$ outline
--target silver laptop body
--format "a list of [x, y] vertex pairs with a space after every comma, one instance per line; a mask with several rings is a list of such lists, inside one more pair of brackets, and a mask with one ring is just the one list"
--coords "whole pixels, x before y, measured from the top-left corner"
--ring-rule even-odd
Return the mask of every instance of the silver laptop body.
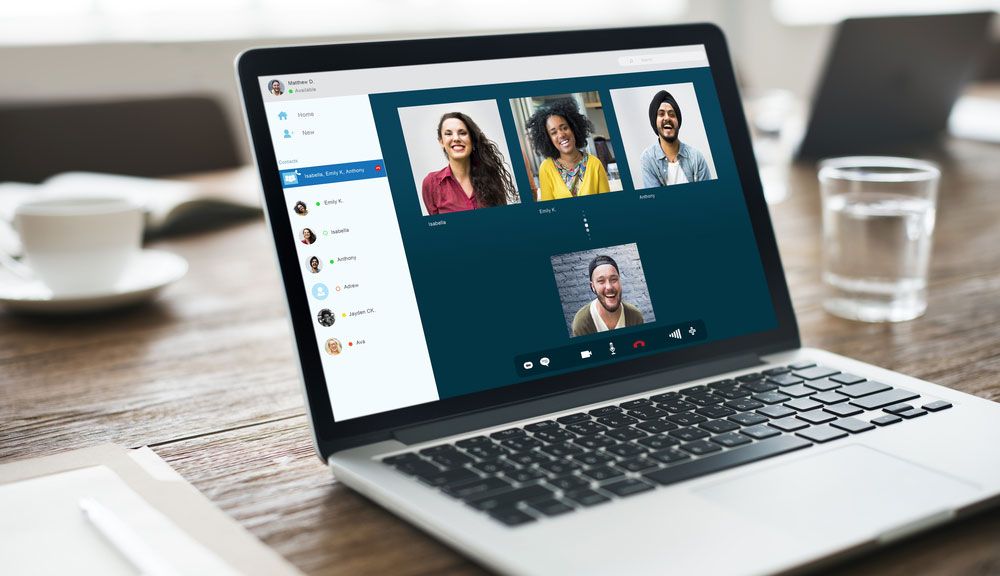
[[[386, 456], [490, 433], [608, 404], [603, 402], [416, 444], [392, 440], [345, 451], [329, 458], [330, 468], [339, 480], [484, 565], [508, 574], [607, 574], [652, 573], [675, 574], [766, 574], [816, 566], [862, 553], [994, 505], [1000, 490], [1000, 461], [993, 448], [1000, 439], [1000, 412], [996, 403], [821, 350], [803, 348], [760, 358], [760, 365], [611, 401], [616, 403], [709, 382], [744, 373], [808, 360], [920, 394], [919, 404], [943, 400], [954, 405], [950, 409], [697, 478], [511, 529], [379, 462]], [[862, 421], [885, 415], [881, 409], [858, 416]]]
[[[824, 351], [801, 347], [724, 39], [713, 25], [684, 26], [262, 49], [246, 52], [237, 59], [238, 80], [288, 302], [316, 448], [337, 479], [488, 568], [508, 574], [763, 574], [813, 567], [896, 541], [995, 503], [1000, 492], [1000, 409], [992, 402]], [[684, 146], [674, 167], [669, 152], [678, 138]], [[464, 169], [480, 174], [462, 187]]]

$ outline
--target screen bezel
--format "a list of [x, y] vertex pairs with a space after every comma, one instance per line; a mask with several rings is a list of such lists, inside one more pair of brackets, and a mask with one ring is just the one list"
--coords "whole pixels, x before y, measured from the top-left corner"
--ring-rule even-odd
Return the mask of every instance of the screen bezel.
[[[249, 131], [264, 192], [264, 205], [275, 243], [278, 262], [283, 278], [298, 356], [317, 447], [323, 460], [338, 450], [389, 438], [396, 429], [603, 384], [611, 381], [740, 354], [761, 354], [800, 347], [799, 334], [780, 259], [725, 38], [721, 30], [712, 24], [686, 25], [415, 40], [254, 49], [239, 55], [236, 65]], [[279, 241], [293, 237], [265, 112], [259, 77], [428, 64], [667, 47], [704, 44], [748, 210], [778, 324], [774, 329], [565, 374], [337, 422], [334, 418], [308, 303], [304, 280], [301, 274], [294, 243]]]

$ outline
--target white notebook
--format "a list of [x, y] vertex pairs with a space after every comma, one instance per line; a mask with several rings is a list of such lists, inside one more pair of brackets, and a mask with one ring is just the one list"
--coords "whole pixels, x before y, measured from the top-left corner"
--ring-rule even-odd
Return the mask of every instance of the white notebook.
[[136, 575], [136, 565], [82, 512], [80, 501], [86, 499], [97, 502], [131, 537], [135, 537], [161, 568], [156, 574], [198, 574], [228, 576], [240, 574], [300, 574], [290, 564], [225, 515], [149, 449], [127, 450], [116, 446], [107, 445], [0, 466], [0, 565], [0, 574]]

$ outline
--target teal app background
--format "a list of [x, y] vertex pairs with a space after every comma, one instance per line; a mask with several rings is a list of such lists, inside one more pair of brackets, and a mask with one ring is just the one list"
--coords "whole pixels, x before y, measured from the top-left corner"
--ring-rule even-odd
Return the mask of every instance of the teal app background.
[[[705, 323], [710, 342], [775, 329], [777, 323], [710, 71], [702, 68], [692, 69], [416, 91], [370, 95], [370, 99], [423, 327], [441, 399], [526, 381], [515, 372], [514, 356], [600, 337], [569, 338], [551, 263], [551, 255], [635, 242], [638, 247], [657, 323], [643, 325], [643, 329], [701, 318]], [[433, 216], [422, 215], [397, 108], [474, 100], [495, 100], [500, 112], [521, 204]], [[599, 90], [622, 180], [624, 191], [545, 202], [533, 201], [509, 101], [513, 98], [580, 92]], [[635, 191], [630, 176], [640, 168], [625, 156], [609, 91], [618, 88], [672, 84], [693, 81], [719, 178], [714, 180], [664, 188]], [[584, 214], [590, 226], [589, 237], [583, 226]], [[438, 146], [431, 135], [427, 145]]]

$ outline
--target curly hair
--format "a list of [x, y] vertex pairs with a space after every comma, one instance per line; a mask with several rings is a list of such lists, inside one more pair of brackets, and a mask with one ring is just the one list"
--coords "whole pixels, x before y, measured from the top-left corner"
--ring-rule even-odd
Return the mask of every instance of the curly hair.
[[470, 134], [472, 142], [471, 165], [471, 178], [475, 197], [480, 207], [504, 206], [515, 201], [516, 191], [511, 173], [505, 166], [503, 157], [497, 145], [487, 137], [476, 123], [466, 114], [459, 112], [449, 112], [442, 115], [437, 126], [437, 140], [442, 141], [442, 124], [449, 119], [457, 119], [464, 123]]
[[564, 98], [550, 103], [539, 108], [527, 121], [527, 128], [532, 146], [546, 157], [555, 159], [560, 156], [558, 149], [552, 144], [546, 124], [549, 117], [554, 116], [560, 116], [565, 119], [574, 134], [577, 149], [585, 148], [587, 139], [594, 131], [593, 123], [584, 115], [580, 113], [575, 101], [570, 98]]

